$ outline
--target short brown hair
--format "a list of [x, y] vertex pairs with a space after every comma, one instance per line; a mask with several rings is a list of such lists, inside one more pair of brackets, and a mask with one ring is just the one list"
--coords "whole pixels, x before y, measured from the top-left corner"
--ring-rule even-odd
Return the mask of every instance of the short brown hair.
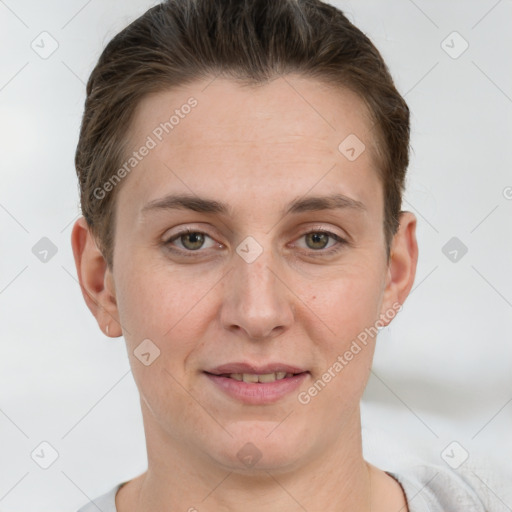
[[110, 268], [113, 264], [113, 246], [115, 227], [115, 197], [121, 186], [116, 187], [99, 200], [95, 191], [112, 177], [123, 161], [130, 126], [137, 106], [146, 95], [184, 85], [197, 80], [220, 75], [247, 83], [261, 84], [287, 73], [298, 73], [302, 76], [352, 90], [366, 103], [377, 131], [378, 169], [384, 192], [384, 229], [388, 259], [392, 239], [398, 228], [405, 176], [409, 160], [409, 109], [396, 88], [386, 65], [372, 42], [335, 7], [317, 0], [168, 0], [150, 9], [115, 36], [106, 46], [88, 80], [84, 113], [75, 158], [76, 170], [79, 178], [82, 212]]

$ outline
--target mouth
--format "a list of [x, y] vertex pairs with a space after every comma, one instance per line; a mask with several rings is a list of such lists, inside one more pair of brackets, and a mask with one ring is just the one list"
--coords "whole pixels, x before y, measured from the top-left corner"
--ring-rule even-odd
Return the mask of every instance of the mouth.
[[259, 405], [273, 403], [283, 398], [296, 390], [310, 373], [310, 372], [301, 368], [279, 363], [262, 366], [257, 366], [244, 363], [235, 363], [220, 366], [204, 372], [215, 387], [236, 400], [248, 404]]
[[218, 366], [205, 372], [206, 373], [215, 376], [219, 376], [249, 383], [267, 383], [292, 377], [303, 373], [307, 373], [308, 371], [300, 367], [277, 362], [264, 365], [257, 365], [241, 362], [236, 362]]
[[292, 377], [299, 374], [287, 372], [282, 371], [280, 372], [276, 372], [259, 374], [249, 373], [238, 373], [212, 374], [218, 376], [233, 379], [237, 381], [242, 381], [248, 383], [267, 383]]

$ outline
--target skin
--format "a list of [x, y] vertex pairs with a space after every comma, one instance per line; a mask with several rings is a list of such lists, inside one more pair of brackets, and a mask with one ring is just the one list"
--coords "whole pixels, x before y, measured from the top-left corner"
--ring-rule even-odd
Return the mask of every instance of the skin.
[[[403, 304], [414, 282], [418, 253], [415, 215], [403, 211], [388, 263], [385, 250], [383, 189], [377, 173], [372, 126], [362, 101], [350, 91], [324, 85], [310, 79], [289, 75], [258, 87], [243, 87], [223, 77], [148, 96], [139, 104], [130, 133], [130, 146], [138, 149], [155, 128], [193, 95], [199, 103], [118, 185], [113, 269], [108, 268], [83, 217], [74, 224], [72, 242], [77, 271], [85, 300], [102, 330], [109, 326], [109, 337], [125, 337], [133, 375], [140, 393], [148, 456], [148, 470], [122, 487], [115, 498], [118, 512], [159, 510], [238, 511], [360, 510], [387, 511], [408, 510], [401, 487], [392, 477], [363, 460], [359, 403], [369, 376], [376, 339], [372, 339], [306, 406], [297, 400], [298, 391], [306, 391], [345, 352], [360, 333], [380, 319], [387, 326], [394, 303]], [[204, 370], [236, 360], [260, 364], [277, 361], [304, 368], [311, 372], [298, 390], [271, 404], [249, 406], [223, 394], [205, 375]], [[140, 212], [149, 202], [179, 191], [224, 202], [232, 209], [228, 216], [180, 209]], [[329, 195], [336, 191], [364, 203], [365, 211], [346, 208], [282, 215], [283, 208], [296, 198]], [[355, 134], [367, 147], [355, 161], [349, 161], [337, 147], [350, 134]], [[147, 367], [133, 354], [143, 339], [151, 339], [161, 354]], [[235, 252], [238, 245], [251, 235], [264, 251], [250, 264]], [[321, 228], [349, 241], [334, 255], [325, 254], [338, 243], [332, 238], [316, 241], [305, 235]], [[249, 468], [236, 455], [248, 441], [256, 447], [262, 459]], [[186, 237], [166, 243], [179, 229], [188, 227], [205, 235], [204, 244]], [[193, 254], [189, 259], [171, 252], [170, 247]]]

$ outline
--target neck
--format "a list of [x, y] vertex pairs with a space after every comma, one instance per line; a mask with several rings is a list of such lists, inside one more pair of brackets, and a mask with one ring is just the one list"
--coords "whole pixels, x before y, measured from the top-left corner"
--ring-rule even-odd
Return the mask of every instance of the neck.
[[147, 437], [148, 471], [138, 478], [130, 493], [130, 499], [115, 498], [119, 512], [144, 512], [164, 510], [181, 510], [193, 512], [233, 512], [243, 510], [247, 512], [284, 512], [302, 510], [317, 510], [343, 512], [354, 511], [371, 512], [372, 484], [370, 466], [363, 460], [359, 407], [335, 438], [335, 443], [330, 442], [320, 446], [308, 460], [303, 460], [294, 467], [278, 467], [250, 472], [221, 467], [203, 454], [196, 455], [186, 446], [171, 438], [156, 425], [146, 409], [144, 416], [145, 431], [152, 433]]

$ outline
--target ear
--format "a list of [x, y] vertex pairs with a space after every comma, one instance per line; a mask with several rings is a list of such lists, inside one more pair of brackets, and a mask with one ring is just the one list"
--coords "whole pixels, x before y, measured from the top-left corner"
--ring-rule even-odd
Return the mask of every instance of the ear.
[[380, 319], [383, 326], [388, 325], [406, 299], [411, 289], [415, 279], [418, 256], [418, 247], [416, 237], [416, 228], [417, 220], [414, 214], [410, 212], [404, 211], [400, 213], [400, 222], [398, 230], [393, 239], [391, 249], [383, 300], [380, 315]]
[[108, 337], [120, 337], [122, 333], [117, 306], [114, 282], [112, 271], [108, 267], [106, 261], [98, 247], [85, 218], [81, 216], [74, 224], [71, 237], [71, 241], [77, 273], [83, 296], [88, 307], [96, 319], [100, 328]]

